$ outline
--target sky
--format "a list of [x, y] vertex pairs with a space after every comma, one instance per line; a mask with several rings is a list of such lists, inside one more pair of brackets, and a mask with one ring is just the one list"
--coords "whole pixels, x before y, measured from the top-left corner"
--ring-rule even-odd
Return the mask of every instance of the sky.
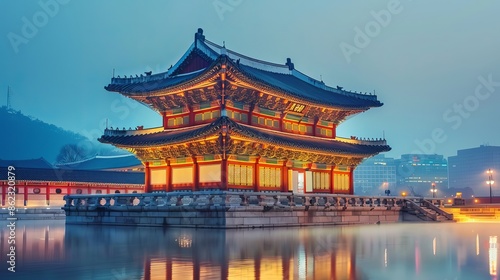
[[[500, 1], [329, 1], [208, 0], [204, 1], [54, 0], [21, 1], [2, 0], [0, 4], [0, 107], [7, 104], [7, 87], [11, 88], [11, 107], [23, 113], [94, 139], [101, 135], [105, 126], [134, 127], [138, 125], [153, 127], [161, 126], [161, 117], [155, 112], [136, 102], [104, 89], [113, 75], [134, 75], [149, 71], [156, 73], [165, 71], [181, 57], [193, 41], [196, 30], [202, 28], [207, 39], [250, 57], [283, 64], [289, 56], [298, 70], [331, 86], [341, 86], [348, 90], [375, 93], [384, 106], [370, 109], [347, 120], [338, 127], [337, 135], [376, 138], [385, 137], [393, 150], [385, 154], [394, 158], [407, 153], [455, 155], [457, 150], [484, 145], [500, 145], [499, 111], [500, 97], [500, 16]], [[4, 131], [8, 131], [8, 124], [2, 124]]]

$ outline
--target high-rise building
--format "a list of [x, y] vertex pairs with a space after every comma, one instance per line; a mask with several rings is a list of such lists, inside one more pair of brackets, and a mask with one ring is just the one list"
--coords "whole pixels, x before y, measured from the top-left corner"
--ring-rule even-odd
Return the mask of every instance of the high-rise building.
[[354, 173], [354, 192], [358, 195], [385, 195], [387, 190], [390, 190], [392, 194], [396, 195], [396, 167], [394, 158], [390, 158], [386, 157], [382, 154], [364, 160], [355, 170]]
[[[457, 151], [457, 155], [449, 157], [449, 183], [450, 187], [459, 189], [462, 188], [471, 188], [476, 196], [489, 196], [489, 186], [488, 182], [490, 174], [494, 182], [492, 185], [492, 190], [493, 196], [500, 195], [499, 185], [500, 179], [500, 146], [490, 146], [482, 145], [476, 148], [465, 149]], [[489, 170], [493, 173], [488, 173]]]
[[432, 154], [403, 154], [400, 159], [396, 160], [397, 185], [399, 189], [409, 190], [409, 195], [425, 196], [428, 197], [434, 196], [432, 190], [436, 191], [435, 196], [442, 196], [448, 188], [448, 165], [447, 161], [442, 155]]

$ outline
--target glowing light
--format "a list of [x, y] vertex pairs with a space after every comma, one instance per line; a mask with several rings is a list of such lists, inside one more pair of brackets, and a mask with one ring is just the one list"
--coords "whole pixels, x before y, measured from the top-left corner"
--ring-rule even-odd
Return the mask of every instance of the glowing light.
[[433, 249], [433, 254], [436, 255], [436, 237], [434, 237], [433, 240], [433, 245], [432, 243]]
[[490, 236], [489, 239], [489, 269], [490, 275], [495, 276], [497, 275], [497, 251], [498, 253], [497, 244], [497, 236]]
[[384, 264], [386, 268], [388, 264], [388, 263], [387, 248], [385, 248], [384, 253]]
[[479, 255], [480, 253], [479, 240], [479, 236], [477, 233], [476, 238], [476, 255]]

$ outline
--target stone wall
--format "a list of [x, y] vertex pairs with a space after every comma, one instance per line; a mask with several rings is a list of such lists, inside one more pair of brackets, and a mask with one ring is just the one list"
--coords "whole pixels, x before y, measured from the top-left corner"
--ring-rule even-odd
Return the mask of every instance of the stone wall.
[[19, 220], [48, 220], [61, 219], [65, 219], [65, 213], [62, 209], [58, 208], [53, 208], [49, 209], [43, 208], [28, 208], [26, 209], [22, 208], [18, 208], [13, 216], [9, 215], [9, 209], [0, 209], [0, 219], [5, 220], [8, 218], [16, 218]]
[[385, 207], [361, 207], [342, 209], [326, 209], [313, 206], [307, 208], [303, 206], [292, 209], [270, 209], [260, 206], [214, 207], [207, 209], [184, 208], [164, 210], [160, 209], [138, 209], [125, 206], [118, 206], [107, 209], [82, 207], [72, 210], [66, 210], [66, 224], [73, 224], [131, 225], [138, 226], [161, 226], [184, 227], [223, 228], [281, 227], [304, 226], [361, 224], [392, 223], [402, 221], [402, 212], [400, 207], [393, 207], [389, 209]]

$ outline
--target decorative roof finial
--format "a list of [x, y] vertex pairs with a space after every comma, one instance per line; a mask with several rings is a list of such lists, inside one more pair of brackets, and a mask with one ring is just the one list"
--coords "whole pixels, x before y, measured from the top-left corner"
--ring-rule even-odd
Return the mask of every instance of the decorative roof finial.
[[287, 58], [287, 61], [285, 65], [287, 65], [289, 69], [290, 70], [294, 70], [294, 65], [291, 61], [291, 58]]
[[197, 40], [205, 41], [203, 40], [205, 40], [205, 36], [203, 34], [203, 30], [202, 28], [198, 28], [197, 33], [195, 33], [195, 45], [197, 44]]

